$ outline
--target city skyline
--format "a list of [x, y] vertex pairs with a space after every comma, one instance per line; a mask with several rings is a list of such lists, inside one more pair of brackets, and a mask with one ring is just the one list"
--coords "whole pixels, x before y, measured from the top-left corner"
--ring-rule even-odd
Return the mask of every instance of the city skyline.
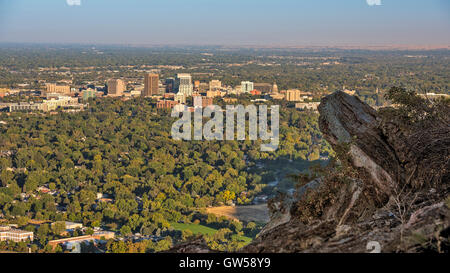
[[385, 45], [450, 45], [450, 2], [443, 0], [422, 1], [418, 0], [358, 0], [340, 1], [324, 0], [318, 1], [276, 0], [217, 1], [197, 0], [188, 1], [174, 0], [129, 1], [113, 0], [44, 0], [40, 1], [22, 0], [0, 0], [0, 42], [27, 43], [64, 43], [142, 45], [254, 45], [258, 46], [270, 45], [299, 46], [354, 45], [378, 46]]

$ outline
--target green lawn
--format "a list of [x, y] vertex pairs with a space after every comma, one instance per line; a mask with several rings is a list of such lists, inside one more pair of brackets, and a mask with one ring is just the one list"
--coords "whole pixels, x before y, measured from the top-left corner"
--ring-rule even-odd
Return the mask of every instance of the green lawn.
[[[200, 234], [211, 235], [217, 232], [217, 230], [203, 225], [197, 224], [174, 223], [173, 223], [174, 222], [170, 223], [173, 229], [182, 231], [185, 230], [189, 230], [193, 232], [195, 234]], [[246, 236], [239, 236], [238, 239], [247, 243], [251, 243], [252, 239]]]
[[172, 227], [176, 230], [181, 230], [181, 231], [185, 230], [189, 230], [193, 232], [195, 234], [202, 234], [211, 235], [218, 231], [216, 229], [205, 226], [198, 224], [199, 225], [195, 224], [175, 223], [170, 223]]

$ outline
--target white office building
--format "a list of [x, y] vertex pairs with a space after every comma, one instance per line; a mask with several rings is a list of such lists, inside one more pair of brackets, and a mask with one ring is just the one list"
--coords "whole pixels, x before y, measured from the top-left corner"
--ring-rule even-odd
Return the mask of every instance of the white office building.
[[187, 97], [192, 96], [193, 92], [193, 89], [192, 78], [190, 74], [178, 74], [176, 80], [176, 89], [178, 92], [179, 93], [183, 94]]
[[254, 83], [249, 81], [245, 81], [241, 82], [241, 87], [242, 93], [249, 93], [254, 90]]

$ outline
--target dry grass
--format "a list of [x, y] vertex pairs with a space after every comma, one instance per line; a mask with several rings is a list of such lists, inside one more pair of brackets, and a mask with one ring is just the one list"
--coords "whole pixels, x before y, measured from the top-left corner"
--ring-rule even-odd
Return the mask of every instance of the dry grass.
[[231, 206], [223, 206], [219, 207], [207, 208], [207, 213], [214, 214], [218, 216], [224, 216], [232, 219], [236, 219], [240, 221], [248, 222], [253, 221], [251, 222], [267, 223], [269, 220], [269, 211], [266, 204], [260, 204], [262, 205], [240, 206], [233, 207]]

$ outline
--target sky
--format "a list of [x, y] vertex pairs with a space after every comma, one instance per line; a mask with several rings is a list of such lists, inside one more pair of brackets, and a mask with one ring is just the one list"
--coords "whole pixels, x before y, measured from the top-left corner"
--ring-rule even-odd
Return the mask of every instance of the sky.
[[0, 0], [0, 42], [53, 43], [112, 44], [158, 45], [284, 45], [288, 46], [305, 45], [450, 45], [450, 0], [444, 0]]

